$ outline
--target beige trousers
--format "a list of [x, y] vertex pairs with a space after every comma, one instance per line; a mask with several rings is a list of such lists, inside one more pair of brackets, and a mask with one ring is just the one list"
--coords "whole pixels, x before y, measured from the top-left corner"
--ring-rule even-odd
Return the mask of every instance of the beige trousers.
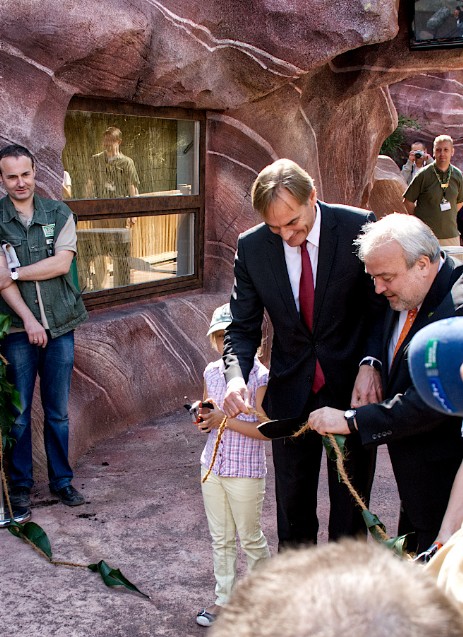
[[[248, 569], [252, 570], [258, 563], [270, 557], [267, 541], [260, 525], [262, 508], [265, 492], [265, 478], [249, 478], [221, 477], [211, 473], [202, 487], [203, 499], [212, 541], [214, 573], [216, 581], [216, 605], [222, 606], [227, 603], [236, 580], [237, 533], [247, 560]], [[207, 472], [202, 466], [201, 477]]]

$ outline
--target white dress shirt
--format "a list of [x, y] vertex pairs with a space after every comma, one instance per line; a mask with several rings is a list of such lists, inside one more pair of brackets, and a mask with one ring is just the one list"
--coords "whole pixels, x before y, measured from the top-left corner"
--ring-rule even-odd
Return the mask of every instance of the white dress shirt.
[[[299, 299], [299, 289], [302, 266], [301, 259], [301, 250], [300, 246], [294, 247], [289, 246], [284, 240], [283, 242], [287, 269], [293, 294], [298, 311], [300, 310]], [[314, 290], [316, 285], [320, 237], [321, 221], [321, 211], [317, 202], [314, 209], [316, 214], [314, 224], [307, 237], [307, 248], [311, 263], [314, 281]]]

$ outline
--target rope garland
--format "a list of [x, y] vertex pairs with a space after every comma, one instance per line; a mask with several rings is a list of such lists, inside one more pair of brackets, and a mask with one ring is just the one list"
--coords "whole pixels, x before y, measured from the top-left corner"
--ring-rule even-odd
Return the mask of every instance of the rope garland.
[[[338, 473], [342, 481], [346, 486], [356, 503], [362, 511], [368, 511], [368, 508], [362, 498], [352, 484], [345, 467], [343, 454], [333, 434], [325, 434], [336, 454], [336, 465]], [[202, 479], [202, 484], [206, 481], [212, 471], [217, 455], [219, 447], [228, 419], [225, 415], [219, 426], [210, 465], [206, 473]], [[311, 430], [308, 421], [291, 437], [296, 438]], [[380, 526], [376, 526], [377, 532], [384, 541], [388, 541], [389, 537]], [[265, 415], [258, 412], [254, 408], [249, 408], [247, 412], [265, 420]]]
[[[363, 511], [368, 511], [368, 508], [365, 503], [352, 484], [345, 468], [343, 454], [333, 434], [325, 434], [336, 453], [336, 464], [338, 473], [342, 481], [346, 486], [357, 504]], [[307, 422], [291, 437], [296, 438], [302, 435], [306, 432], [311, 429], [307, 420]], [[378, 533], [384, 541], [390, 539], [388, 535], [383, 530], [380, 526], [376, 526]]]
[[[58, 565], [82, 568], [88, 569], [87, 565], [71, 562], [54, 560], [50, 557], [23, 534], [20, 535], [22, 540], [26, 542], [33, 550], [52, 564], [54, 565]], [[8, 486], [6, 476], [4, 469], [3, 458], [4, 458], [3, 453], [2, 444], [0, 444], [0, 465], [1, 481], [3, 489], [4, 498], [6, 502], [8, 512], [11, 520], [14, 520], [14, 516], [9, 494]]]
[[[3, 445], [0, 441], [0, 465], [1, 479], [4, 497], [5, 497], [8, 511], [11, 519], [13, 519], [13, 513], [11, 504], [9, 496], [7, 483], [6, 476], [4, 471], [3, 462]], [[0, 357], [3, 358], [1, 355], [0, 353]]]
[[209, 476], [212, 471], [217, 455], [219, 446], [227, 423], [228, 417], [225, 415], [219, 426], [212, 456], [210, 464], [208, 469], [201, 482], [203, 483], [207, 480]]
[[[219, 446], [225, 429], [227, 424], [228, 418], [225, 414], [224, 417], [219, 426], [217, 435], [210, 464], [208, 469], [201, 481], [203, 483], [207, 480], [209, 476], [212, 471], [217, 455]], [[261, 413], [250, 407], [248, 409], [248, 414], [254, 415], [258, 418], [264, 421], [267, 419], [266, 415]]]

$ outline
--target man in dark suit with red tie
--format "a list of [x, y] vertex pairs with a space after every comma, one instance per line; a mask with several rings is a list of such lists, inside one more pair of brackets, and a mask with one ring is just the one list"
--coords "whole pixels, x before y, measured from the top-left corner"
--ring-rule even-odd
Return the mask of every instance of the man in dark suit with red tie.
[[[460, 419], [434, 411], [420, 398], [412, 382], [408, 367], [408, 348], [413, 335], [423, 327], [437, 320], [463, 314], [463, 266], [455, 267], [455, 261], [441, 253], [438, 240], [428, 226], [414, 216], [393, 214], [367, 226], [356, 242], [359, 248], [359, 257], [374, 280], [377, 293], [386, 297], [390, 304], [384, 324], [382, 360], [384, 396], [384, 402], [362, 406], [351, 412], [349, 424], [344, 418], [343, 412], [327, 407], [311, 413], [308, 426], [321, 434], [332, 433], [349, 434], [351, 428], [367, 449], [387, 442], [401, 500], [401, 510], [398, 535], [409, 533], [407, 550], [422, 552], [436, 539], [446, 507], [454, 478], [463, 457]], [[429, 358], [432, 368], [432, 343], [430, 343]]]
[[[293, 161], [282, 159], [265, 168], [256, 179], [252, 191], [253, 205], [265, 222], [240, 235], [235, 261], [235, 281], [230, 303], [233, 320], [225, 335], [224, 359], [228, 386], [223, 410], [230, 418], [246, 410], [246, 383], [255, 353], [261, 341], [261, 326], [265, 309], [274, 327], [269, 382], [264, 404], [265, 411], [271, 419], [307, 416], [312, 410], [326, 405], [345, 410], [380, 398], [379, 356], [382, 303], [378, 304], [371, 281], [354, 253], [353, 243], [365, 221], [374, 220], [373, 213], [345, 206], [329, 205], [318, 201], [312, 178]], [[322, 439], [310, 431], [300, 439], [273, 440], [279, 538], [280, 547], [318, 542], [317, 491], [322, 451]], [[329, 534], [331, 539], [365, 532], [365, 526], [352, 498], [338, 478], [334, 464], [329, 462], [330, 515]], [[375, 452], [363, 449], [356, 435], [348, 441], [348, 471], [356, 487], [368, 502], [375, 465]]]

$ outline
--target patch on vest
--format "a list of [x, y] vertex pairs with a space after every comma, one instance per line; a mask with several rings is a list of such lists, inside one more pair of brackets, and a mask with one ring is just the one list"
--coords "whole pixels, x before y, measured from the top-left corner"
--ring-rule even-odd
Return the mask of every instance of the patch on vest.
[[46, 239], [50, 238], [54, 238], [55, 227], [55, 223], [54, 223], [42, 226], [42, 228], [44, 235]]

